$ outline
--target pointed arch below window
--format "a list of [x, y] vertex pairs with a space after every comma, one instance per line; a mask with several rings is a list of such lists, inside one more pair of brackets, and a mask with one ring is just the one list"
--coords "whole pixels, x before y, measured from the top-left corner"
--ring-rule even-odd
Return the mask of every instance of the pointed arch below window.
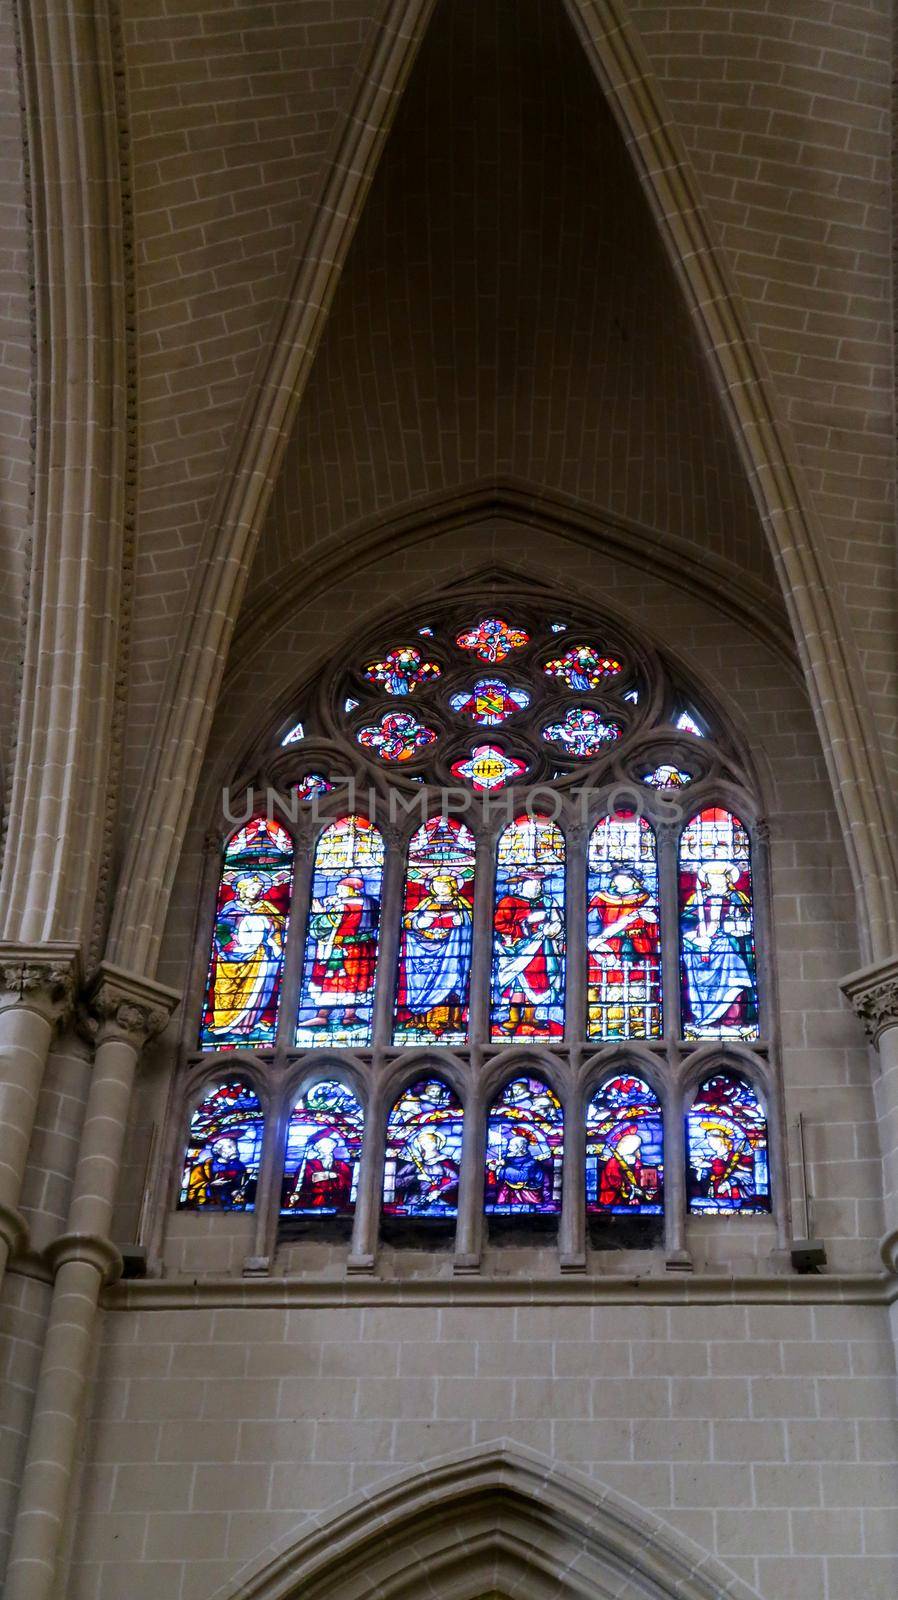
[[367, 1047], [371, 1042], [385, 852], [381, 833], [367, 818], [350, 814], [331, 823], [321, 834], [315, 854], [295, 1043], [302, 1047]]
[[508, 1083], [490, 1110], [487, 1127], [485, 1211], [491, 1215], [559, 1214], [561, 1209], [562, 1161], [564, 1126], [562, 1107], [554, 1093], [543, 1080], [529, 1075], [516, 1078]]
[[725, 1039], [755, 1040], [759, 1035], [759, 1011], [756, 967], [750, 839], [741, 820], [726, 809], [711, 806], [696, 813], [684, 827], [679, 851], [680, 954], [682, 1030], [686, 1040]]
[[702, 1081], [686, 1119], [688, 1209], [693, 1214], [767, 1213], [771, 1211], [767, 1122], [754, 1088], [739, 1073], [719, 1072]]
[[383, 1192], [383, 1214], [388, 1217], [447, 1218], [457, 1215], [463, 1131], [463, 1110], [457, 1095], [444, 1081], [434, 1077], [420, 1079], [404, 1090], [395, 1103], [387, 1123]]
[[621, 813], [598, 820], [589, 840], [587, 890], [587, 1037], [594, 1039], [660, 1038], [663, 1032], [661, 965], [661, 939], [657, 857], [654, 831], [645, 817]]
[[225, 848], [217, 899], [200, 1039], [200, 1048], [263, 1047], [275, 1044], [283, 967], [284, 948], [292, 891], [294, 850], [290, 834], [268, 817], [255, 815], [235, 834]]
[[257, 1093], [245, 1079], [235, 1076], [211, 1085], [191, 1114], [182, 1170], [178, 1209], [248, 1211], [254, 1210], [264, 1130], [264, 1116]]
[[586, 1147], [586, 1206], [589, 1213], [632, 1215], [660, 1215], [663, 1211], [663, 1122], [660, 1104], [653, 1090], [642, 1078], [623, 1073], [604, 1083], [593, 1096], [587, 1110]]
[[311, 1085], [292, 1107], [287, 1128], [281, 1196], [281, 1213], [292, 1216], [352, 1216], [355, 1210], [364, 1121], [363, 1109], [355, 1095], [340, 1080], [328, 1079]]
[[564, 1038], [565, 922], [565, 839], [558, 825], [548, 817], [523, 815], [510, 822], [498, 839], [491, 980], [491, 1036], [494, 1041], [558, 1041]]
[[408, 849], [402, 916], [393, 1040], [394, 1044], [466, 1044], [468, 1036], [470, 979], [474, 898], [475, 838], [468, 827], [456, 819], [440, 816], [428, 820], [414, 833]]

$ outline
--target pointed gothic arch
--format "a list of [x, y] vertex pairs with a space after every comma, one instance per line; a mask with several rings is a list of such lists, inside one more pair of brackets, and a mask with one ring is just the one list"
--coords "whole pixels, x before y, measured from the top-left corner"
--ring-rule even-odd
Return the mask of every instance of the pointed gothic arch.
[[305, 1536], [264, 1552], [211, 1600], [356, 1600], [376, 1592], [379, 1600], [415, 1600], [422, 1594], [438, 1594], [441, 1600], [477, 1600], [512, 1594], [518, 1600], [717, 1600], [760, 1600], [758, 1593], [659, 1518], [646, 1513], [601, 1484], [557, 1466], [535, 1452], [505, 1442], [438, 1458], [394, 1479], [379, 1491], [352, 1498]]

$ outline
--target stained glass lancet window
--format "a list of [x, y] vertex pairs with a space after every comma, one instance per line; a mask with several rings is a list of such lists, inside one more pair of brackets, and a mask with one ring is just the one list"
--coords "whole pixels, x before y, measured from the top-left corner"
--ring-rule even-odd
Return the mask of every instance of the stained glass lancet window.
[[331, 1079], [315, 1083], [294, 1103], [288, 1123], [281, 1204], [282, 1212], [289, 1215], [351, 1216], [355, 1206], [363, 1126], [363, 1112], [357, 1098], [342, 1082]]
[[621, 813], [598, 820], [589, 841], [587, 893], [588, 1035], [589, 1039], [656, 1038], [662, 1035], [661, 956], [657, 863], [654, 831], [644, 818]]
[[565, 839], [558, 826], [546, 817], [521, 815], [505, 827], [498, 841], [491, 985], [491, 1034], [494, 1041], [514, 1039], [552, 1041], [564, 1038], [565, 911]]
[[771, 1209], [766, 1118], [752, 1086], [738, 1074], [720, 1072], [702, 1082], [687, 1116], [687, 1191], [691, 1213], [729, 1214], [738, 1212], [768, 1213]]
[[264, 1127], [262, 1107], [254, 1089], [242, 1078], [234, 1077], [213, 1085], [192, 1112], [184, 1157], [179, 1202], [180, 1209], [208, 1209], [250, 1211], [254, 1209]]
[[323, 831], [316, 848], [296, 1036], [297, 1045], [311, 1048], [330, 1045], [366, 1047], [371, 1041], [374, 990], [377, 962], [384, 846], [379, 830], [366, 818], [352, 815], [336, 820]]
[[383, 1192], [383, 1212], [386, 1217], [451, 1217], [457, 1213], [463, 1125], [462, 1106], [454, 1092], [438, 1078], [420, 1079], [403, 1091], [390, 1113], [387, 1128]]
[[508, 1083], [491, 1109], [488, 1120], [486, 1163], [485, 1209], [490, 1214], [558, 1214], [561, 1208], [563, 1120], [561, 1105], [552, 1090], [538, 1078], [524, 1075]]
[[402, 920], [394, 1034], [395, 1043], [463, 1045], [467, 1039], [473, 911], [475, 839], [466, 825], [450, 817], [435, 817], [417, 829], [409, 846]]
[[588, 1212], [618, 1214], [660, 1214], [663, 1210], [663, 1130], [661, 1109], [657, 1097], [647, 1083], [639, 1077], [624, 1074], [607, 1081], [593, 1096], [587, 1111], [586, 1158], [586, 1199]]
[[759, 1032], [749, 835], [740, 820], [727, 810], [711, 806], [694, 815], [682, 832], [679, 857], [680, 953], [683, 1034], [687, 1039], [726, 1038], [754, 1040]]
[[271, 1046], [275, 1042], [286, 929], [290, 906], [293, 866], [293, 845], [289, 834], [272, 819], [256, 815], [234, 835], [226, 847], [218, 894], [200, 1040], [201, 1047]]

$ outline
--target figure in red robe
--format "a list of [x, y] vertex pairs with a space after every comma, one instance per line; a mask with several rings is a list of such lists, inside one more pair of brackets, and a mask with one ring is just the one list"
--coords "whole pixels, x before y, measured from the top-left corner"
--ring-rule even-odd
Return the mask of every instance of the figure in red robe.
[[353, 1173], [352, 1164], [336, 1156], [337, 1142], [333, 1137], [323, 1136], [308, 1146], [297, 1174], [293, 1188], [286, 1201], [288, 1208], [303, 1211], [324, 1211], [342, 1213], [350, 1210]]
[[591, 1034], [603, 1037], [650, 1037], [660, 1032], [659, 993], [659, 919], [650, 904], [651, 897], [638, 875], [624, 867], [613, 872], [606, 886], [593, 893], [588, 904], [587, 942], [588, 946], [588, 992]]
[[633, 1208], [658, 1199], [659, 1177], [657, 1168], [647, 1168], [642, 1163], [642, 1137], [635, 1121], [620, 1125], [606, 1145], [599, 1173], [599, 1204], [602, 1209], [618, 1210]]
[[379, 902], [368, 894], [361, 874], [351, 873], [340, 879], [334, 892], [321, 901], [314, 901], [310, 921], [310, 929], [315, 945], [309, 992], [320, 1010], [308, 1023], [303, 1019], [302, 1027], [326, 1027], [342, 1019], [343, 1025], [352, 1026], [361, 1023], [356, 1007], [369, 1002], [374, 986], [377, 957]]
[[517, 1037], [544, 1037], [548, 1030], [548, 1023], [537, 1019], [537, 1008], [545, 1008], [557, 1002], [563, 969], [563, 917], [559, 907], [546, 892], [540, 871], [523, 869], [512, 878], [515, 889], [501, 897], [496, 905], [494, 924], [497, 939], [495, 987], [508, 1008], [507, 1019], [499, 1024], [501, 1031]]

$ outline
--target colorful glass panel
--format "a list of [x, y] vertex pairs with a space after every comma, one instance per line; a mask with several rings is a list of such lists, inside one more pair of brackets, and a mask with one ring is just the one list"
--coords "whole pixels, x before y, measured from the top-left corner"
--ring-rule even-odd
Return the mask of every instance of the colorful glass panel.
[[383, 1215], [397, 1217], [453, 1217], [457, 1212], [463, 1129], [462, 1107], [455, 1093], [439, 1079], [420, 1079], [404, 1091], [391, 1111], [387, 1125], [383, 1196]]
[[256, 1093], [244, 1079], [234, 1078], [213, 1086], [192, 1112], [184, 1158], [179, 1203], [179, 1209], [252, 1211], [255, 1202], [264, 1126], [262, 1109]]
[[384, 846], [380, 833], [366, 818], [351, 816], [339, 819], [324, 830], [317, 844], [307, 931], [296, 1043], [304, 1047], [341, 1046], [368, 1046], [371, 1040], [374, 989], [377, 961]]
[[436, 817], [423, 824], [414, 834], [409, 848], [402, 919], [394, 1031], [394, 1043], [462, 1045], [467, 1039], [473, 913], [475, 840], [468, 827], [452, 818]]
[[468, 716], [476, 725], [487, 727], [500, 725], [516, 712], [527, 707], [531, 696], [524, 690], [511, 687], [503, 680], [498, 678], [480, 678], [475, 681], [472, 689], [457, 693], [450, 697], [449, 703], [454, 712]]
[[556, 823], [544, 817], [519, 816], [503, 830], [498, 842], [491, 983], [491, 1034], [493, 1041], [526, 1040], [554, 1041], [564, 1037], [565, 919], [565, 840]]
[[421, 723], [411, 712], [385, 713], [377, 724], [361, 728], [357, 735], [359, 744], [378, 753], [382, 760], [389, 763], [400, 763], [412, 759], [418, 751], [435, 742], [438, 736], [435, 730]]
[[402, 646], [391, 650], [383, 659], [366, 664], [363, 675], [367, 681], [382, 685], [386, 693], [398, 696], [411, 695], [420, 684], [432, 681], [441, 676], [441, 668], [437, 662], [424, 660], [419, 650], [411, 646]]
[[588, 1213], [657, 1215], [663, 1212], [663, 1128], [661, 1108], [656, 1096], [645, 1081], [635, 1076], [621, 1075], [605, 1083], [592, 1098], [587, 1113], [586, 1156], [586, 1202]]
[[275, 1042], [283, 963], [283, 954], [292, 888], [293, 844], [285, 830], [269, 818], [255, 816], [233, 836], [226, 848], [219, 887], [200, 1039], [201, 1047], [267, 1046]]
[[335, 786], [330, 783], [324, 775], [314, 772], [306, 773], [300, 781], [292, 786], [293, 792], [299, 800], [305, 803], [310, 803], [321, 796], [333, 792]]
[[730, 812], [716, 807], [703, 809], [688, 822], [681, 837], [679, 857], [680, 961], [683, 1034], [689, 1040], [716, 1038], [757, 1039], [759, 1032], [750, 853], [750, 841], [742, 822]]
[[561, 1207], [563, 1132], [563, 1115], [559, 1101], [545, 1083], [535, 1077], [522, 1076], [509, 1083], [494, 1104], [488, 1118], [486, 1161], [485, 1209], [488, 1214], [559, 1214]]
[[668, 763], [661, 763], [651, 771], [642, 774], [640, 781], [645, 785], [660, 790], [670, 790], [684, 787], [692, 781], [694, 775], [690, 772]]
[[766, 1118], [751, 1085], [737, 1074], [719, 1073], [703, 1082], [687, 1115], [687, 1188], [690, 1212], [698, 1214], [768, 1213], [771, 1209]]
[[585, 759], [595, 755], [607, 744], [620, 738], [623, 730], [621, 724], [603, 719], [594, 709], [580, 706], [568, 709], [562, 720], [544, 726], [541, 733], [545, 741], [561, 745], [566, 753], [579, 759]]
[[657, 864], [654, 832], [647, 821], [632, 814], [601, 818], [594, 828], [589, 842], [587, 891], [588, 1037], [593, 1039], [654, 1038], [662, 1035], [661, 962]]
[[355, 1206], [363, 1127], [363, 1111], [355, 1095], [338, 1080], [327, 1080], [313, 1084], [293, 1106], [288, 1124], [281, 1198], [281, 1212], [288, 1215], [351, 1216]]
[[497, 664], [507, 657], [512, 650], [522, 648], [530, 642], [530, 636], [526, 631], [512, 627], [502, 619], [493, 617], [485, 619], [474, 628], [457, 636], [456, 643], [461, 649], [472, 651], [481, 659], [491, 664]]
[[546, 662], [543, 669], [546, 675], [561, 679], [572, 690], [587, 691], [614, 677], [619, 676], [623, 669], [621, 662], [612, 656], [603, 654], [592, 644], [573, 645], [560, 657]]
[[450, 769], [453, 775], [467, 781], [478, 792], [491, 792], [513, 781], [527, 771], [527, 763], [515, 757], [510, 756], [498, 746], [487, 743], [472, 747], [470, 757], [453, 763]]

